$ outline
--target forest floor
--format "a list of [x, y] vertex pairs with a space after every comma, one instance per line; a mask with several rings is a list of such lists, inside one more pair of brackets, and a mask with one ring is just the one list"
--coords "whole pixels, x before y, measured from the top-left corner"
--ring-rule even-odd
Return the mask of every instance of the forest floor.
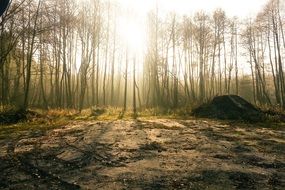
[[0, 189], [69, 189], [153, 189], [285, 189], [285, 129], [284, 124], [246, 124], [237, 122], [221, 121], [194, 118], [182, 119], [156, 118], [140, 118], [136, 120], [129, 119], [100, 121], [96, 120], [72, 120], [56, 125], [42, 123], [40, 128], [30, 123], [24, 125], [31, 125], [25, 128], [23, 124], [0, 126]]

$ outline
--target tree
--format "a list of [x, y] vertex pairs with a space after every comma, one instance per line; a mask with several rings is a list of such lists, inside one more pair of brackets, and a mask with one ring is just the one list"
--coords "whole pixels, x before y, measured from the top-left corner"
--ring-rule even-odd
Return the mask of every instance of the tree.
[[[41, 0], [39, 0], [38, 3], [36, 11], [34, 16], [34, 20], [33, 21], [32, 20], [30, 16], [28, 21], [29, 22], [28, 29], [29, 29], [33, 32], [32, 33], [28, 41], [27, 65], [26, 74], [26, 86], [24, 94], [24, 101], [22, 107], [22, 109], [26, 110], [28, 106], [30, 86], [31, 75], [32, 59], [34, 51], [35, 41], [35, 40], [37, 33], [37, 27], [39, 14], [41, 6]], [[33, 26], [32, 23], [32, 22], [33, 22]], [[30, 15], [29, 13], [29, 17]], [[30, 9], [29, 10], [30, 12]]]

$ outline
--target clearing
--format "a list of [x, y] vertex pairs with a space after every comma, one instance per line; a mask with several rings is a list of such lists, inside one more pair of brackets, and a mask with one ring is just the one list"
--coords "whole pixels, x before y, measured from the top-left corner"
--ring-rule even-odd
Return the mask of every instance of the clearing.
[[268, 127], [264, 124], [245, 124], [236, 122], [220, 121], [204, 119], [190, 118], [186, 120], [178, 119], [140, 119], [136, 120], [92, 121], [70, 121], [66, 124], [47, 130], [41, 130], [36, 128], [32, 130], [13, 131], [8, 127], [2, 127], [0, 137], [0, 189], [84, 189], [216, 189], [285, 189], [285, 132], [283, 124]]

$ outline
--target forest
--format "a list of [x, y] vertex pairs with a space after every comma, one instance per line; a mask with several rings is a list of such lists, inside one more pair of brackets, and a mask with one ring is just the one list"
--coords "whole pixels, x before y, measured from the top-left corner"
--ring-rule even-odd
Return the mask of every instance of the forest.
[[172, 109], [179, 107], [191, 107], [196, 104], [204, 102], [215, 96], [225, 94], [233, 94], [240, 95], [256, 105], [264, 105], [285, 108], [284, 64], [285, 41], [284, 32], [284, 1], [269, 1], [256, 17], [241, 20], [236, 17], [229, 18], [221, 8], [210, 14], [200, 11], [195, 13], [191, 16], [184, 16], [178, 15], [174, 12], [166, 14], [160, 12], [158, 7], [150, 10], [145, 19], [139, 18], [133, 11], [120, 8], [119, 3], [108, 1], [85, 1], [71, 0], [49, 1], [13, 0], [8, 11], [1, 17], [0, 45], [1, 65], [1, 108], [12, 106], [22, 108], [35, 107], [44, 109], [55, 108], [72, 108], [80, 110], [94, 105], [121, 107], [136, 107], [142, 109], [154, 107]]
[[[219, 7], [212, 10], [195, 9], [188, 13], [164, 9], [168, 1], [152, 0], [11, 0], [2, 3], [9, 2], [7, 9], [0, 18], [0, 171], [0, 189], [222, 189], [285, 189], [285, 30], [285, 0], [267, 0], [256, 13], [238, 17]], [[191, 6], [191, 3], [173, 2], [170, 5]]]

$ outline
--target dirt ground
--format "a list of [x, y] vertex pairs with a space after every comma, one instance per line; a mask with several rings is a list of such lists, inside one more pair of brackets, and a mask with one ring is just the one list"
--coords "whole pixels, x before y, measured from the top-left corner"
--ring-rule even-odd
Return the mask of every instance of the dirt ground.
[[285, 189], [285, 129], [264, 128], [256, 126], [218, 121], [198, 119], [181, 120], [169, 119], [140, 119], [138, 120], [91, 121], [71, 121], [69, 124], [56, 129], [45, 131], [27, 131], [17, 138], [0, 140], [0, 189], [43, 189], [104, 189], [108, 190], [123, 189]]

